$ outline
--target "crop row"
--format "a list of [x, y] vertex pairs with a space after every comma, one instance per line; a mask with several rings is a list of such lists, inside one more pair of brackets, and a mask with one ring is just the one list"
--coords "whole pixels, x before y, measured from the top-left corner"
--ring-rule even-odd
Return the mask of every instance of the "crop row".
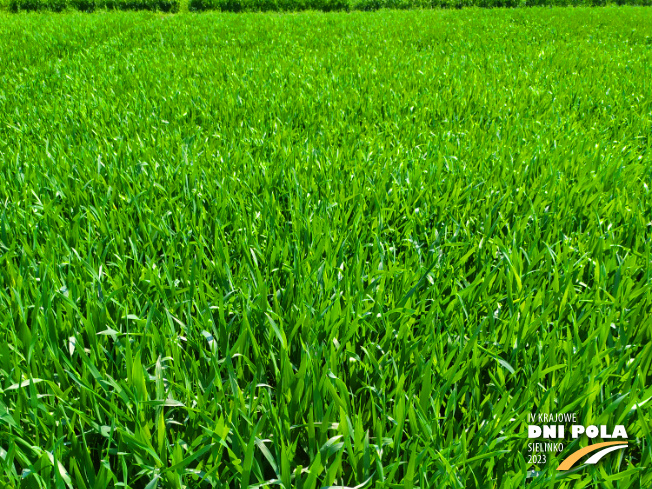
[[[385, 8], [393, 9], [463, 8], [468, 7], [493, 8], [507, 7], [511, 8], [541, 6], [603, 6], [608, 4], [627, 5], [652, 5], [652, 0], [483, 0], [190, 0], [187, 7], [191, 11], [204, 11], [213, 10], [229, 12], [260, 11], [301, 11], [305, 10], [328, 11], [372, 11]], [[116, 10], [146, 10], [168, 12], [179, 12], [181, 0], [9, 0], [8, 7], [12, 12], [46, 10], [58, 12], [66, 10], [76, 10], [88, 12], [101, 9]]]

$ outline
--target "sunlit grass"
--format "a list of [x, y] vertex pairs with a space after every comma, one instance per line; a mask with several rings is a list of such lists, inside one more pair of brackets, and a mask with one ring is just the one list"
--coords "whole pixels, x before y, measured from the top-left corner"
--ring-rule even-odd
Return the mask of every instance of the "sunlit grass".
[[[0, 434], [0, 481], [8, 487], [109, 488], [284, 486], [310, 489], [331, 486], [388, 488], [481, 487], [596, 487], [641, 488], [650, 486], [651, 445], [649, 405], [652, 356], [650, 275], [652, 80], [652, 11], [643, 8], [267, 15], [121, 13], [0, 16]], [[583, 423], [627, 425], [631, 448], [555, 483], [557, 458], [542, 467], [527, 466], [525, 418], [529, 412], [563, 412], [578, 412]]]

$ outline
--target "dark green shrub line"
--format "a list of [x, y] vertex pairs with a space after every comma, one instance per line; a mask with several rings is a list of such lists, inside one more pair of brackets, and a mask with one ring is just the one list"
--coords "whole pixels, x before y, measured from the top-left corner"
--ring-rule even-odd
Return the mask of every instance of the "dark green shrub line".
[[[545, 6], [603, 6], [607, 4], [607, 0], [189, 0], [189, 10], [196, 11], [216, 10], [232, 12], [255, 11], [293, 11], [310, 10], [333, 11], [348, 11], [352, 10], [369, 11], [383, 9], [456, 8], [472, 7], [491, 8]], [[614, 3], [618, 5], [652, 5], [652, 0], [618, 0]]]
[[167, 12], [179, 12], [180, 0], [10, 0], [8, 5], [11, 12], [25, 11], [49, 11], [60, 12], [66, 10], [75, 10], [89, 12], [101, 9], [116, 10], [145, 10]]
[[[540, 6], [604, 6], [608, 4], [648, 6], [652, 5], [652, 0], [617, 0], [613, 1], [601, 0], [189, 0], [188, 7], [189, 11], [208, 11], [212, 10], [228, 12], [297, 11], [311, 10], [320, 11], [373, 11], [385, 8], [405, 10], [410, 9], [449, 8], [478, 7], [483, 8], [512, 8]], [[89, 12], [102, 9], [115, 10], [148, 10], [174, 13], [180, 11], [180, 0], [10, 0], [5, 4], [11, 12], [26, 11], [49, 11], [60, 12], [66, 10], [75, 10]]]

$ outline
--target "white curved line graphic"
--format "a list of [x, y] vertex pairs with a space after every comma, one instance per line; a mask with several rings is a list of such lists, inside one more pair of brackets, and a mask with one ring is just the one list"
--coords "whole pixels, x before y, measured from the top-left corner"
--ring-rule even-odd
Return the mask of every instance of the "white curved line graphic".
[[590, 457], [586, 462], [586, 464], [595, 464], [602, 458], [609, 453], [616, 450], [627, 447], [627, 445], [618, 445], [612, 446], [599, 451]]

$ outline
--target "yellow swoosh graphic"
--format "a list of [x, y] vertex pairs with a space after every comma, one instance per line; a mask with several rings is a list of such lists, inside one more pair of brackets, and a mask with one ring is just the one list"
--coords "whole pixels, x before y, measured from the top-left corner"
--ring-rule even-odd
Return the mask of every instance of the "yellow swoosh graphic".
[[594, 444], [590, 445], [579, 450], [573, 453], [566, 458], [562, 462], [556, 470], [569, 470], [579, 459], [588, 454], [595, 451], [605, 447], [616, 445], [627, 445], [627, 442], [617, 442], [606, 442]]

